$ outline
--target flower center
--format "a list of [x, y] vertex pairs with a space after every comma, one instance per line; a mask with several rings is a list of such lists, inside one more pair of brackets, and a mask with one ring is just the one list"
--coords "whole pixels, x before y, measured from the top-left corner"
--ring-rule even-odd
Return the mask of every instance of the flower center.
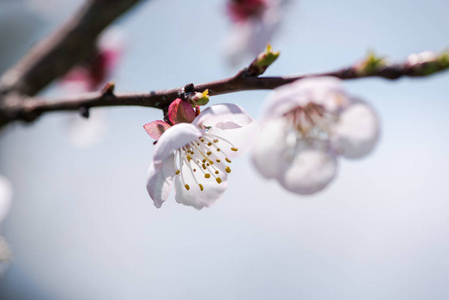
[[336, 122], [336, 116], [328, 111], [321, 105], [311, 102], [306, 105], [297, 107], [284, 115], [288, 120], [291, 128], [295, 129], [298, 138], [300, 139], [312, 141], [319, 140], [326, 141], [330, 139], [332, 125]]
[[192, 176], [194, 183], [199, 186], [201, 192], [204, 190], [203, 181], [215, 180], [217, 184], [223, 183], [222, 182], [221, 174], [231, 172], [231, 170], [227, 163], [232, 163], [226, 153], [228, 149], [223, 150], [220, 145], [225, 148], [228, 148], [232, 151], [238, 151], [238, 149], [230, 142], [216, 135], [205, 132], [203, 136], [175, 151], [175, 155], [177, 167], [176, 175], [180, 175], [183, 184], [187, 190], [190, 190], [190, 186], [186, 181], [183, 172], [189, 172]]

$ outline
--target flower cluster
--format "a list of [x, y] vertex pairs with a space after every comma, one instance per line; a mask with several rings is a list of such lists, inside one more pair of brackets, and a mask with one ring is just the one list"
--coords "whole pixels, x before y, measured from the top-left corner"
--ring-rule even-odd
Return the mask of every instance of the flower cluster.
[[268, 100], [262, 122], [261, 133], [255, 143], [252, 154], [254, 165], [265, 178], [275, 178], [285, 189], [298, 194], [312, 194], [325, 188], [335, 176], [337, 171], [337, 157], [358, 158], [368, 154], [373, 148], [379, 136], [379, 124], [376, 114], [368, 104], [360, 100], [348, 96], [343, 89], [340, 80], [333, 78], [318, 78], [301, 80], [276, 89]]
[[257, 130], [257, 125], [251, 117], [239, 106], [232, 104], [221, 104], [208, 107], [203, 112], [199, 113], [199, 107], [192, 108], [191, 104], [184, 100], [176, 99], [169, 107], [168, 117], [170, 122], [160, 121], [155, 121], [143, 126], [150, 136], [157, 140], [152, 163], [147, 173], [147, 190], [156, 207], [160, 207], [168, 198], [173, 182], [175, 186], [175, 198], [177, 202], [200, 209], [211, 205], [220, 198], [227, 187], [227, 176], [231, 171], [230, 164], [250, 143]]
[[[337, 157], [358, 158], [368, 154], [374, 147], [379, 135], [379, 126], [376, 114], [368, 104], [345, 93], [339, 79], [322, 77], [314, 79], [305, 79], [277, 88], [267, 101], [265, 112], [261, 122], [261, 130], [253, 146], [252, 156], [255, 167], [265, 178], [275, 178], [286, 190], [299, 194], [312, 194], [324, 189], [335, 176], [337, 171]], [[229, 166], [233, 158], [251, 143], [258, 130], [257, 123], [238, 106], [233, 104], [222, 104], [210, 106], [200, 113], [197, 104], [176, 98], [169, 108], [167, 121], [155, 121], [143, 126], [149, 135], [157, 140], [153, 160], [148, 172], [147, 189], [157, 208], [161, 207], [168, 197], [174, 181], [175, 188], [175, 198], [177, 202], [200, 209], [209, 206], [219, 199], [227, 187], [227, 177], [231, 170]]]

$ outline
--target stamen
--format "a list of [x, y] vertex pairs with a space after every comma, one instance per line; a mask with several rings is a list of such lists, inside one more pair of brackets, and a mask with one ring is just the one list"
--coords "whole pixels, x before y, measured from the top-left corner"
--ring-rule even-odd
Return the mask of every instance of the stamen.
[[216, 169], [215, 174], [219, 174], [219, 171], [217, 170]]
[[188, 184], [185, 184], [185, 186], [186, 190], [190, 190], [190, 188]]
[[226, 172], [229, 173], [231, 172], [231, 170], [229, 166], [228, 165], [225, 169]]
[[220, 159], [216, 159], [216, 162], [219, 163], [220, 163]]
[[216, 180], [219, 185], [222, 181], [220, 177], [217, 177]]
[[233, 162], [227, 158], [224, 159], [229, 163]]
[[175, 174], [178, 175], [180, 172], [180, 170], [178, 169]]
[[202, 184], [199, 184], [200, 190], [203, 191], [204, 189]]
[[207, 172], [204, 176], [206, 177], [204, 178], [210, 178], [210, 174], [208, 173]]
[[231, 150], [234, 151], [238, 151], [238, 149], [234, 147], [232, 147]]

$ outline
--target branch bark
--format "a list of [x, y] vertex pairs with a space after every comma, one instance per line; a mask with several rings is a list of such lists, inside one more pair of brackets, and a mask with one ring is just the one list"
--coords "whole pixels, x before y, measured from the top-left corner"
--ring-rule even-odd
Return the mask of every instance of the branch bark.
[[[360, 62], [351, 67], [330, 72], [282, 77], [259, 77], [251, 75], [246, 68], [242, 70], [232, 77], [216, 81], [194, 85], [194, 89], [199, 92], [209, 89], [209, 95], [213, 96], [242, 91], [257, 90], [270, 90], [300, 79], [323, 76], [331, 76], [345, 80], [377, 77], [392, 80], [402, 77], [422, 77], [448, 69], [447, 63], [439, 64], [438, 57], [433, 61], [417, 62], [412, 64], [408, 61], [404, 63], [380, 66], [368, 72], [361, 69]], [[42, 114], [47, 112], [80, 110], [85, 111], [92, 107], [123, 106], [138, 106], [165, 109], [175, 99], [183, 96], [184, 87], [167, 90], [153, 91], [149, 93], [137, 93], [115, 94], [109, 89], [99, 92], [88, 93], [55, 100], [33, 97], [24, 98], [20, 101], [10, 101], [17, 104], [3, 107], [3, 113], [0, 113], [0, 124], [17, 120], [32, 121]]]
[[31, 96], [35, 95], [53, 80], [63, 75], [76, 63], [89, 55], [93, 48], [98, 35], [106, 27], [118, 17], [129, 9], [142, 0], [89, 0], [85, 4], [66, 24], [41, 41], [21, 60], [1, 77], [0, 84], [0, 95], [13, 93]]

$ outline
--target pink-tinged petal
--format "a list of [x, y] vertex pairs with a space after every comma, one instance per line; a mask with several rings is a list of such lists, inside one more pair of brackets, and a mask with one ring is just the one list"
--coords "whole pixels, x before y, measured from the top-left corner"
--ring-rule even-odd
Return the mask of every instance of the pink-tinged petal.
[[280, 87], [274, 90], [267, 99], [264, 109], [264, 119], [277, 118], [281, 117], [293, 109], [299, 107], [299, 106], [304, 107], [311, 102], [322, 106], [328, 111], [333, 112], [343, 108], [350, 104], [351, 100], [345, 93], [340, 79], [329, 77], [317, 77], [298, 80], [292, 83]]
[[333, 129], [332, 140], [333, 147], [343, 156], [349, 158], [359, 158], [371, 152], [377, 142], [379, 136], [380, 126], [377, 116], [373, 109], [367, 104], [361, 101], [359, 101], [348, 107], [340, 116], [339, 120]]
[[8, 213], [10, 208], [11, 203], [13, 194], [13, 190], [12, 185], [8, 179], [1, 175], [0, 176], [0, 223], [2, 222]]
[[176, 150], [199, 138], [203, 133], [199, 128], [191, 124], [187, 123], [180, 123], [182, 124], [177, 124], [171, 127], [161, 136], [156, 145], [154, 151], [154, 155], [153, 162], [156, 164], [161, 163], [170, 155]]
[[287, 153], [287, 140], [288, 126], [287, 121], [283, 118], [281, 118], [265, 122], [261, 129], [252, 148], [252, 161], [257, 170], [266, 178], [277, 178], [283, 168]]
[[153, 199], [155, 207], [160, 208], [167, 199], [169, 195], [176, 170], [175, 159], [173, 153], [162, 162], [163, 163], [157, 164], [151, 164], [147, 174], [147, 190], [150, 196]]
[[233, 104], [217, 104], [219, 105], [214, 105], [207, 108], [196, 117], [192, 124], [201, 127], [206, 126], [210, 126], [215, 127], [221, 129], [232, 129], [241, 127], [250, 124], [255, 120], [245, 112], [240, 106]]
[[[215, 145], [221, 149], [221, 152], [226, 153], [227, 157], [231, 160], [243, 154], [252, 144], [259, 131], [259, 127], [258, 122], [254, 121], [242, 127], [231, 129], [224, 129], [224, 130], [214, 127], [207, 131], [206, 135], [212, 135], [216, 137], [218, 141]], [[239, 149], [236, 151], [234, 151], [230, 148]]]
[[332, 180], [335, 176], [337, 171], [337, 162], [335, 156], [323, 151], [311, 148], [302, 150], [296, 153], [293, 160], [289, 164], [285, 164], [284, 169], [278, 179], [281, 185], [289, 191], [297, 194], [306, 195], [313, 194], [325, 188]]
[[143, 126], [146, 131], [150, 136], [156, 140], [160, 140], [159, 139], [163, 133], [171, 127], [171, 125], [165, 122], [160, 120], [156, 120]]
[[192, 107], [188, 102], [179, 98], [177, 99], [176, 99], [171, 103], [169, 107], [168, 114], [170, 120], [173, 124], [186, 123], [192, 123], [196, 116], [195, 110]]
[[[177, 202], [188, 206], [192, 206], [197, 209], [201, 209], [213, 205], [218, 200], [219, 200], [227, 188], [227, 173], [220, 169], [220, 174], [218, 175], [222, 181], [218, 184], [215, 177], [205, 178], [202, 176], [196, 176], [197, 183], [203, 186], [202, 192], [200, 188], [196, 183], [190, 171], [186, 165], [184, 165], [182, 171], [184, 179], [184, 183], [180, 175], [175, 177], [175, 198]], [[189, 184], [189, 190], [185, 189], [185, 184]]]

